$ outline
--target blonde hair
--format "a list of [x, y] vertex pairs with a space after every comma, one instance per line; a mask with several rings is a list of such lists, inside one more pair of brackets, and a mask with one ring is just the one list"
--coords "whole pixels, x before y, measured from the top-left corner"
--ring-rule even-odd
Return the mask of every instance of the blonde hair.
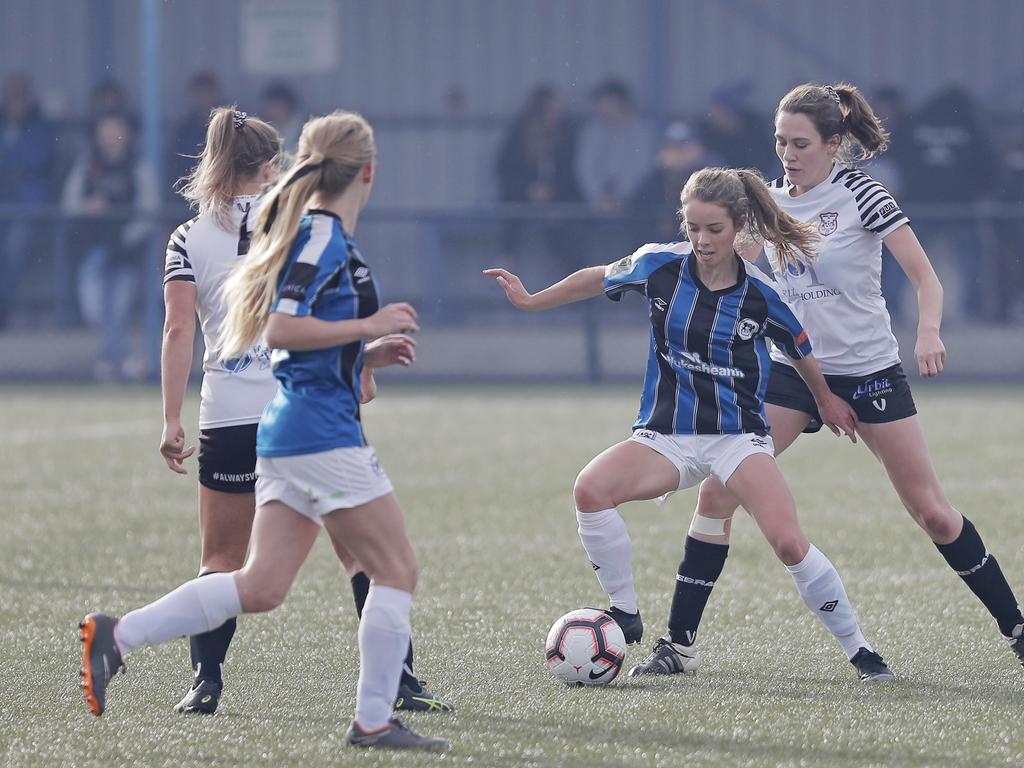
[[362, 168], [375, 159], [374, 130], [359, 113], [339, 111], [309, 120], [302, 129], [295, 164], [277, 183], [266, 196], [257, 219], [249, 254], [233, 268], [224, 285], [223, 296], [229, 309], [220, 341], [219, 353], [222, 359], [229, 359], [242, 353], [256, 341], [264, 330], [282, 269], [286, 262], [299, 229], [300, 219], [314, 193], [327, 201], [346, 190]]
[[817, 254], [818, 234], [813, 226], [799, 221], [782, 210], [769, 193], [764, 179], [756, 169], [706, 168], [693, 174], [686, 183], [680, 195], [682, 206], [680, 211], [685, 225], [685, 207], [688, 199], [720, 205], [725, 209], [737, 228], [744, 226], [756, 237], [774, 245], [782, 263], [797, 263], [800, 259], [797, 249], [808, 259], [814, 260]]
[[176, 182], [175, 188], [200, 214], [211, 213], [222, 228], [230, 230], [232, 226], [230, 214], [233, 198], [241, 184], [254, 178], [265, 163], [277, 160], [281, 157], [282, 140], [277, 131], [266, 122], [238, 111], [235, 106], [214, 108], [211, 112], [204, 148], [197, 157], [198, 162], [187, 175]]
[[840, 135], [840, 144], [837, 156], [841, 163], [849, 165], [876, 157], [888, 148], [889, 134], [857, 87], [848, 83], [840, 82], [833, 85], [823, 85], [807, 83], [794, 87], [781, 100], [776, 111], [776, 118], [781, 113], [804, 114], [812, 121], [822, 140], [827, 142], [833, 135]]

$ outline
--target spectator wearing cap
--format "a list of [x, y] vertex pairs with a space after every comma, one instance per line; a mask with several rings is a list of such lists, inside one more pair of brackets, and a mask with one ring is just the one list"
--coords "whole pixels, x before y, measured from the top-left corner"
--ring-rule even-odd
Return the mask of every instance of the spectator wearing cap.
[[656, 166], [641, 184], [630, 201], [630, 208], [635, 213], [638, 239], [653, 239], [658, 242], [670, 242], [680, 239], [679, 214], [681, 191], [691, 174], [705, 167], [720, 165], [720, 159], [710, 153], [691, 124], [684, 121], [677, 121], [670, 124], [666, 130], [656, 157]]

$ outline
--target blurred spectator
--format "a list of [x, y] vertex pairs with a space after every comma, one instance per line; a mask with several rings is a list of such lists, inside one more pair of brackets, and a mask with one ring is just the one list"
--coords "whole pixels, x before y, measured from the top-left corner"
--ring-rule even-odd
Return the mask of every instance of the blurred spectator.
[[276, 128], [282, 137], [285, 149], [289, 154], [296, 151], [301, 130], [305, 120], [299, 112], [299, 99], [295, 90], [288, 83], [281, 81], [274, 81], [267, 85], [262, 94], [262, 102], [260, 114], [271, 124]]
[[541, 85], [534, 89], [528, 97], [525, 105], [509, 129], [500, 148], [497, 166], [500, 201], [507, 203], [526, 203], [575, 202], [581, 200], [573, 169], [575, 155], [575, 129], [571, 119], [565, 111], [563, 101], [552, 85]]
[[79, 219], [73, 226], [73, 242], [83, 251], [78, 273], [78, 293], [82, 314], [88, 324], [100, 337], [100, 347], [94, 372], [98, 380], [141, 377], [144, 373], [139, 362], [130, 356], [131, 316], [139, 290], [147, 240], [153, 226], [152, 218], [159, 205], [157, 182], [150, 167], [137, 158], [132, 122], [123, 115], [111, 113], [99, 118], [94, 125], [90, 146], [74, 166], [65, 184], [61, 205], [66, 213]]
[[211, 111], [223, 102], [221, 87], [215, 74], [208, 71], [201, 71], [196, 73], [189, 79], [187, 87], [188, 111], [176, 126], [170, 144], [172, 152], [167, 165], [169, 178], [169, 182], [165, 187], [166, 192], [180, 203], [181, 197], [173, 193], [173, 187], [178, 180], [186, 176], [196, 163], [205, 141], [206, 130]]
[[590, 205], [601, 212], [619, 211], [634, 194], [652, 166], [655, 152], [655, 141], [650, 127], [638, 117], [632, 92], [627, 84], [614, 77], [600, 83], [592, 93], [593, 115], [581, 131], [575, 164], [577, 177], [583, 196]]
[[[54, 128], [43, 116], [33, 94], [31, 84], [26, 74], [16, 73], [8, 76], [4, 83], [0, 108], [0, 205], [45, 206], [52, 201], [51, 179], [53, 172], [55, 137]], [[21, 216], [8, 218], [0, 217], [0, 328], [7, 324], [26, 267], [33, 239], [41, 230], [40, 221]]]
[[[509, 128], [502, 142], [496, 164], [500, 201], [504, 203], [541, 205], [579, 202], [581, 198], [574, 171], [576, 135], [575, 125], [565, 110], [563, 100], [553, 86], [545, 84], [536, 87], [529, 95], [523, 107]], [[555, 222], [540, 226], [549, 256], [557, 261], [563, 253], [572, 250], [572, 241], [580, 235], [578, 223]], [[516, 252], [526, 229], [522, 220], [506, 222], [502, 234], [502, 243], [506, 253]]]
[[98, 83], [93, 89], [90, 100], [89, 114], [90, 120], [94, 121], [105, 115], [117, 115], [125, 117], [135, 128], [136, 120], [127, 91], [121, 82], [113, 78], [108, 78]]
[[748, 104], [753, 88], [749, 81], [744, 80], [718, 89], [712, 93], [708, 111], [698, 127], [704, 145], [727, 166], [759, 169], [768, 179], [781, 176], [781, 169], [770, 142], [765, 142], [765, 129], [772, 124], [770, 119], [754, 111]]
[[967, 91], [958, 86], [946, 86], [926, 102], [910, 119], [908, 134], [910, 159], [906, 175], [906, 210], [913, 219], [915, 205], [944, 204], [958, 207], [949, 215], [923, 220], [915, 228], [930, 256], [936, 256], [940, 250], [951, 250], [954, 261], [959, 265], [961, 310], [966, 318], [980, 318], [983, 286], [991, 269], [982, 250], [972, 206], [993, 191], [994, 151], [977, 115], [975, 103]]
[[656, 159], [656, 167], [642, 183], [630, 202], [637, 217], [638, 239], [653, 242], [670, 242], [681, 239], [679, 214], [681, 190], [692, 173], [705, 167], [719, 165], [720, 160], [709, 152], [692, 126], [688, 122], [676, 121], [668, 126]]
[[[864, 169], [891, 193], [895, 199], [902, 201], [905, 197], [905, 180], [911, 160], [909, 151], [908, 116], [903, 91], [894, 85], [880, 85], [874, 90], [871, 106], [890, 134], [890, 143], [887, 151], [867, 164]], [[904, 303], [909, 291], [909, 280], [888, 249], [884, 247], [881, 280], [882, 290], [890, 316], [895, 323], [906, 322]]]
[[1001, 323], [1024, 320], [1024, 256], [1021, 251], [1021, 244], [1024, 240], [1024, 219], [1019, 218], [1024, 211], [1024, 126], [1010, 138], [1003, 159], [1003, 171], [996, 197], [998, 202], [1016, 207], [1017, 218], [1000, 220], [997, 229], [998, 238], [994, 266], [997, 278], [994, 282], [995, 292], [992, 319]]
[[443, 108], [445, 116], [454, 118], [459, 117], [464, 117], [467, 112], [467, 107], [468, 101], [466, 91], [461, 85], [453, 84], [445, 90], [443, 98]]

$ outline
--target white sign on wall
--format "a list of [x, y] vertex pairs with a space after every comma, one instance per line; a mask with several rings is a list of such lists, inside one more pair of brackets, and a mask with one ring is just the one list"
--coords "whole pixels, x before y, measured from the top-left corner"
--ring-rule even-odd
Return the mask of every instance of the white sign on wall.
[[240, 5], [241, 59], [243, 71], [256, 75], [296, 75], [329, 73], [337, 68], [340, 32], [339, 5], [335, 0], [244, 0]]

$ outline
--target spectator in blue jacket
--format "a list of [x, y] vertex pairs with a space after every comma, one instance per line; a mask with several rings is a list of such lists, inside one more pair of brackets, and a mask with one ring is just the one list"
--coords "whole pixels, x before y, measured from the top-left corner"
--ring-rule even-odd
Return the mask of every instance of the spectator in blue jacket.
[[[4, 82], [0, 107], [0, 205], [34, 206], [43, 207], [52, 202], [51, 182], [55, 155], [55, 134], [52, 125], [44, 117], [34, 98], [30, 81], [25, 74], [16, 73], [8, 76]], [[0, 216], [0, 328], [7, 323], [12, 308], [17, 300], [18, 289], [29, 258], [30, 249], [41, 228], [41, 220], [21, 215]]]

